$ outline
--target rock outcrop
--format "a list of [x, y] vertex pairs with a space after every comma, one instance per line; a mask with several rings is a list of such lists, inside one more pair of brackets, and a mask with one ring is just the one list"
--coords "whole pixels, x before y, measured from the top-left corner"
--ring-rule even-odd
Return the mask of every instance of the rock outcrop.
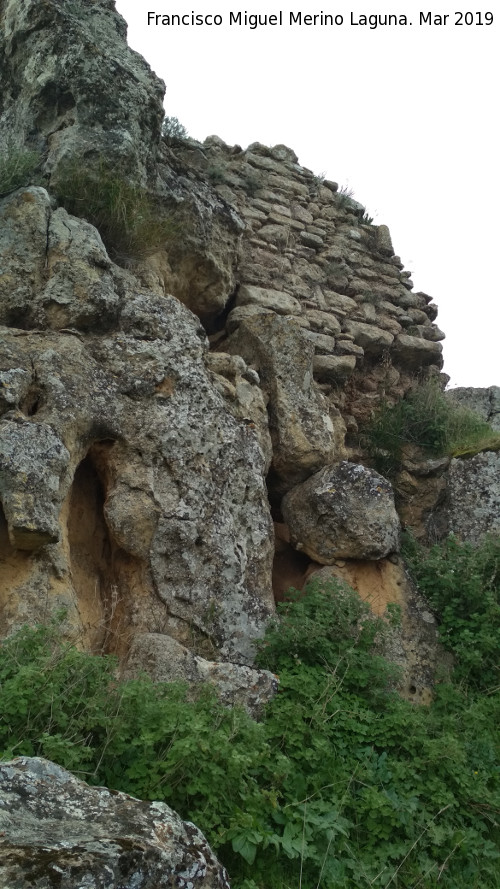
[[126, 40], [127, 25], [117, 12], [113, 0], [93, 0], [87, 3], [56, 0], [41, 3], [36, 0], [0, 0], [1, 35], [0, 40], [0, 144], [27, 145], [43, 154], [45, 169], [53, 174], [62, 160], [104, 155], [113, 163], [123, 164], [132, 175], [145, 182], [154, 174], [163, 116], [162, 103], [165, 87], [142, 57], [128, 48]]
[[[306, 579], [309, 572], [339, 559], [378, 561], [398, 549], [399, 523], [388, 482], [367, 469], [358, 430], [380, 402], [401, 399], [416, 379], [441, 374], [443, 334], [436, 324], [437, 309], [430, 296], [416, 292], [393, 247], [388, 226], [372, 224], [361, 205], [332, 183], [301, 167], [291, 148], [254, 143], [244, 150], [211, 136], [204, 143], [161, 137], [163, 84], [126, 42], [126, 26], [111, 0], [0, 1], [0, 138], [7, 151], [38, 151], [38, 183], [7, 192], [0, 200], [0, 633], [7, 633], [22, 623], [46, 620], [55, 609], [65, 609], [64, 630], [91, 651], [108, 651], [149, 663], [152, 674], [165, 673], [165, 650], [169, 650], [171, 676], [184, 669], [226, 685], [251, 665], [255, 643], [273, 610], [272, 567], [279, 596], [286, 578]], [[112, 246], [86, 218], [85, 194], [65, 210], [64, 176], [76, 169], [95, 186], [103, 169], [137, 193], [165, 224], [135, 253]], [[410, 503], [415, 474], [397, 480], [410, 491], [404, 508], [423, 522], [442, 494], [444, 465], [432, 469], [433, 491], [423, 491], [417, 508]], [[326, 479], [328, 506], [317, 485]], [[275, 548], [273, 521], [281, 536]]]
[[18, 191], [0, 202], [0, 232], [4, 274], [0, 280], [0, 320], [3, 324], [1, 352], [0, 489], [8, 535], [5, 556], [12, 562], [15, 550], [35, 552], [32, 575], [8, 584], [7, 614], [15, 612], [16, 600], [25, 620], [46, 619], [47, 604], [72, 608], [74, 625], [93, 648], [111, 631], [124, 642], [134, 629], [168, 632], [182, 640], [193, 623], [227, 658], [251, 658], [251, 639], [260, 634], [272, 607], [271, 587], [272, 529], [264, 484], [264, 458], [253, 430], [232, 417], [205, 367], [206, 336], [197, 319], [175, 299], [148, 291], [132, 276], [111, 263], [94, 228], [59, 209], [53, 212], [46, 191], [34, 188]]
[[[446, 498], [441, 506], [440, 513], [441, 522], [446, 531], [454, 533], [459, 539], [476, 545], [488, 534], [500, 534], [500, 436], [495, 449], [487, 450], [468, 457], [452, 459], [447, 476]], [[500, 387], [492, 386], [487, 388], [464, 387], [450, 390], [448, 398], [459, 405], [473, 411], [495, 431], [500, 432]]]
[[125, 794], [88, 786], [57, 765], [40, 758], [20, 757], [0, 765], [0, 889], [72, 889], [76, 886], [115, 889], [128, 886], [138, 889], [169, 889], [174, 885], [184, 889], [230, 889], [225, 870], [215, 857], [202, 833], [191, 823], [182, 821], [165, 803], [139, 801]]
[[253, 669], [247, 666], [232, 663], [211, 661], [196, 654], [173, 639], [163, 634], [150, 633], [135, 636], [132, 642], [124, 676], [130, 678], [146, 673], [156, 682], [173, 682], [180, 681], [189, 683], [194, 689], [201, 684], [209, 684], [215, 687], [222, 702], [227, 706], [241, 705], [255, 718], [261, 716], [266, 703], [272, 699], [278, 690], [278, 678], [268, 671]]

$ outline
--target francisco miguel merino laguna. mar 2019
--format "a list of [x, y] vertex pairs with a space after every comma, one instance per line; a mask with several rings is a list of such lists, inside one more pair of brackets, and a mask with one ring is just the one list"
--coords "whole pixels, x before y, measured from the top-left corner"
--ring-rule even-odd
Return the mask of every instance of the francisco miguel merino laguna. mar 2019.
[[178, 14], [164, 14], [149, 10], [147, 22], [149, 26], [183, 27], [198, 26], [220, 26], [225, 25], [248, 28], [254, 30], [260, 27], [279, 26], [318, 26], [322, 27], [363, 26], [373, 30], [382, 26], [411, 26], [415, 24], [426, 27], [430, 26], [439, 27], [451, 25], [458, 26], [492, 26], [494, 19], [493, 13], [488, 11], [465, 12], [457, 11], [447, 14], [422, 11], [412, 16], [412, 20], [405, 14], [361, 14], [351, 12], [347, 15], [321, 12], [314, 14], [292, 11], [269, 14], [252, 13], [246, 11], [229, 12], [227, 16], [217, 13], [198, 13], [194, 11]]

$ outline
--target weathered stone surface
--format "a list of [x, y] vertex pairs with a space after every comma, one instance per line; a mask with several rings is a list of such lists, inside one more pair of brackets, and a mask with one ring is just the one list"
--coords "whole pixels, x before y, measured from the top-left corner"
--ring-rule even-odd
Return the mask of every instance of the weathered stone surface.
[[394, 504], [393, 492], [390, 483], [381, 476], [363, 466], [343, 461], [339, 465], [326, 467], [289, 492], [282, 501], [283, 516], [290, 529], [290, 539], [294, 546], [315, 561], [325, 565], [333, 564], [336, 558], [379, 559], [398, 549], [400, 525]]
[[284, 318], [274, 314], [265, 314], [249, 319], [241, 324], [225, 343], [224, 348], [229, 352], [241, 355], [258, 371], [264, 391], [268, 399], [269, 425], [273, 447], [273, 468], [282, 481], [289, 487], [332, 459], [334, 447], [332, 422], [329, 417], [326, 403], [313, 387], [312, 367], [314, 350], [312, 343], [307, 339], [293, 317]]
[[381, 225], [376, 227], [376, 236], [377, 246], [380, 252], [388, 256], [394, 256], [394, 251], [392, 241], [389, 229], [386, 225]]
[[313, 330], [329, 335], [332, 334], [340, 333], [341, 329], [341, 325], [334, 314], [330, 314], [314, 309], [310, 309], [306, 311], [306, 316]]
[[[271, 588], [272, 528], [263, 477], [266, 465], [254, 428], [231, 415], [203, 362], [208, 343], [198, 321], [177, 300], [142, 289], [137, 279], [110, 263], [95, 229], [60, 210], [51, 213], [46, 193], [39, 188], [15, 193], [1, 202], [7, 233], [12, 218], [21, 257], [31, 257], [31, 272], [25, 276], [28, 260], [18, 263], [8, 233], [2, 242], [3, 322], [12, 323], [12, 311], [27, 330], [3, 328], [0, 352], [0, 368], [7, 384], [0, 435], [3, 444], [0, 489], [11, 547], [7, 559], [15, 559], [15, 548], [36, 549], [50, 542], [50, 554], [43, 552], [30, 577], [11, 583], [9, 600], [33, 620], [41, 620], [53, 593], [59, 606], [62, 585], [84, 623], [74, 627], [95, 644], [104, 637], [92, 628], [114, 616], [117, 639], [162, 625], [182, 639], [193, 621], [216, 640], [221, 651], [232, 659], [252, 659], [252, 639], [261, 633], [273, 605]], [[47, 258], [38, 248], [42, 220], [48, 219], [49, 240]], [[255, 413], [265, 414], [262, 399], [254, 398]], [[65, 235], [49, 237], [63, 219]], [[207, 627], [207, 614], [215, 601], [215, 617]], [[244, 380], [236, 380], [242, 401], [251, 393], [241, 391]], [[137, 597], [142, 595], [145, 608], [137, 608]]]
[[303, 244], [308, 247], [318, 250], [324, 246], [324, 241], [322, 237], [314, 233], [307, 231], [302, 231], [300, 234], [300, 239]]
[[288, 294], [280, 291], [267, 289], [248, 285], [243, 285], [238, 291], [235, 302], [235, 306], [255, 305], [270, 309], [279, 314], [286, 315], [297, 315], [301, 314], [302, 310], [300, 302]]
[[355, 344], [362, 347], [365, 353], [375, 355], [379, 355], [388, 349], [392, 344], [394, 340], [394, 336], [387, 331], [374, 325], [356, 321], [348, 321], [345, 326], [345, 330], [353, 335]]
[[438, 342], [434, 342], [405, 334], [401, 334], [396, 337], [392, 351], [393, 358], [410, 370], [430, 364], [434, 364], [441, 368], [443, 362], [442, 353], [442, 345]]
[[445, 393], [447, 398], [452, 401], [475, 412], [496, 431], [500, 431], [500, 386], [491, 386], [486, 388], [464, 387], [459, 387], [450, 390]]
[[91, 3], [69, 3], [59, 0], [41, 3], [36, 0], [28, 0], [22, 3], [4, 2], [0, 11], [2, 26], [0, 30], [0, 92], [2, 99], [0, 125], [0, 143], [9, 138], [22, 145], [29, 133], [30, 143], [46, 154], [45, 166], [50, 172], [64, 156], [105, 154], [110, 162], [123, 162], [132, 174], [144, 181], [152, 172], [160, 139], [164, 85], [141, 56], [128, 48], [126, 42], [127, 25], [109, 0], [95, 0]]
[[259, 229], [259, 237], [265, 241], [283, 248], [286, 247], [290, 239], [290, 228], [288, 225], [272, 224], [268, 224]]
[[336, 342], [334, 338], [330, 336], [311, 331], [307, 331], [305, 335], [312, 343], [317, 354], [324, 354], [329, 355], [334, 353]]
[[266, 401], [260, 386], [260, 379], [256, 371], [248, 367], [242, 357], [220, 352], [208, 352], [205, 357], [206, 365], [216, 376], [216, 386], [224, 398], [228, 409], [232, 415], [249, 427], [254, 430], [263, 453], [265, 462], [264, 472], [267, 473], [272, 461], [272, 444], [270, 435]]
[[49, 424], [29, 422], [20, 411], [8, 422], [0, 423], [0, 498], [7, 522], [10, 543], [15, 548], [25, 550], [35, 550], [48, 543], [54, 543], [59, 539], [58, 508], [61, 498], [61, 481], [68, 468], [71, 455]]
[[488, 533], [500, 534], [500, 452], [484, 452], [468, 459], [452, 459], [448, 475], [447, 503], [445, 508], [448, 530], [454, 533], [462, 540], [477, 544]]
[[215, 687], [222, 702], [228, 706], [243, 705], [253, 717], [259, 717], [264, 706], [276, 694], [278, 687], [278, 679], [267, 670], [257, 670], [243, 665], [225, 662], [214, 662], [197, 655], [170, 637], [160, 634], [150, 633], [136, 636], [133, 641], [127, 662], [126, 677], [136, 676], [145, 671], [156, 682], [184, 681], [194, 685], [209, 683]]
[[163, 802], [141, 802], [126, 794], [88, 786], [57, 765], [41, 758], [20, 757], [0, 764], [0, 886], [4, 889], [74, 889], [78, 887], [117, 889], [126, 885], [138, 889], [171, 889], [172, 885], [185, 889], [230, 889], [227, 874], [212, 852], [203, 834], [191, 822], [185, 822]]
[[315, 355], [313, 361], [313, 371], [316, 378], [322, 381], [337, 383], [345, 381], [354, 371], [356, 364], [356, 356], [351, 354], [343, 355]]

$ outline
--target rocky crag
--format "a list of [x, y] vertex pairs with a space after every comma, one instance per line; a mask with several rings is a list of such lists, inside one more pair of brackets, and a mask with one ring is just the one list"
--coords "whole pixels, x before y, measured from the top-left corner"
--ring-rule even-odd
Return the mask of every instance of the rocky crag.
[[[273, 691], [273, 677], [252, 675], [253, 644], [289, 585], [302, 586], [314, 572], [346, 578], [381, 614], [389, 601], [403, 605], [403, 628], [395, 656], [406, 666], [405, 693], [419, 700], [428, 693], [439, 654], [435, 619], [410, 585], [397, 556], [401, 521], [421, 535], [451, 523], [438, 512], [446, 498], [448, 459], [430, 461], [417, 454], [406, 460], [394, 487], [372, 469], [360, 443], [359, 428], [383, 400], [398, 401], [419, 380], [441, 375], [443, 334], [436, 324], [437, 308], [429, 295], [417, 292], [394, 250], [388, 228], [371, 224], [363, 207], [336, 185], [300, 166], [294, 151], [284, 146], [228, 146], [215, 136], [202, 143], [162, 135], [164, 85], [126, 42], [126, 26], [110, 0], [88, 2], [0, 0], [0, 138], [3, 153], [27, 148], [38, 155], [38, 179], [5, 191], [0, 201], [0, 633], [64, 610], [66, 631], [92, 652], [109, 651], [163, 679], [186, 671], [192, 681], [210, 678], [239, 701], [243, 685], [257, 689], [251, 707]], [[96, 176], [109, 169], [145, 196], [165, 223], [165, 234], [136, 251], [116, 248], [84, 215], [64, 209], [68, 168]]]

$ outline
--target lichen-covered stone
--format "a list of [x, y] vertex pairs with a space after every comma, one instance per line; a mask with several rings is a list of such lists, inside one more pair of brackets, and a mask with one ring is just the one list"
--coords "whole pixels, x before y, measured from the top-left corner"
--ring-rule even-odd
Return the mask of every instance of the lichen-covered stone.
[[59, 766], [41, 758], [20, 757], [0, 764], [0, 888], [5, 889], [121, 889], [126, 886], [136, 889], [170, 889], [174, 885], [182, 889], [230, 889], [227, 874], [212, 852], [203, 834], [191, 822], [185, 822], [165, 804], [160, 802], [143, 802], [125, 794], [99, 787], [90, 787]]
[[454, 533], [462, 540], [477, 544], [489, 533], [500, 534], [500, 452], [486, 451], [470, 458], [452, 460], [447, 477], [447, 499], [445, 510], [448, 530]]
[[283, 498], [282, 507], [283, 517], [290, 530], [290, 539], [294, 546], [315, 561], [324, 565], [333, 564], [337, 558], [367, 559], [379, 559], [398, 549], [400, 528], [399, 518], [395, 509], [392, 488], [387, 480], [373, 471], [361, 465], [344, 461], [337, 465], [326, 467], [292, 490]]
[[324, 398], [313, 388], [313, 365], [314, 347], [293, 317], [282, 317], [274, 313], [254, 316], [243, 321], [225, 343], [224, 349], [232, 353], [242, 355], [248, 363], [257, 369], [268, 401], [269, 425], [273, 447], [273, 469], [287, 487], [306, 477], [317, 468], [331, 461], [334, 453], [333, 427]]
[[468, 409], [479, 415], [481, 419], [490, 424], [493, 430], [500, 432], [500, 386], [491, 386], [486, 388], [466, 387], [458, 387], [445, 392], [446, 396], [450, 401]]
[[443, 362], [442, 353], [442, 346], [440, 342], [435, 342], [406, 334], [400, 334], [395, 339], [392, 352], [396, 362], [402, 364], [409, 370], [424, 366], [431, 364], [441, 367]]
[[144, 181], [151, 174], [159, 143], [163, 111], [164, 83], [155, 75], [142, 57], [128, 48], [126, 41], [127, 25], [110, 0], [95, 0], [91, 3], [27, 0], [21, 4], [5, 0], [0, 9], [0, 92], [2, 96], [0, 126], [0, 142], [11, 140], [21, 146], [29, 134], [30, 143], [46, 154], [45, 167], [52, 172], [62, 158], [77, 155], [105, 155], [110, 162], [123, 163], [134, 176]]

